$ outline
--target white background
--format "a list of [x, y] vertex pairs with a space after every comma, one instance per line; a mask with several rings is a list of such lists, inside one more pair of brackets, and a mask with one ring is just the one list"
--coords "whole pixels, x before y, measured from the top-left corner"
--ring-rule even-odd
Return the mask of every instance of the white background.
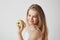
[[48, 29], [48, 33], [49, 35], [48, 36], [49, 40], [60, 40], [60, 30], [59, 32], [60, 28], [60, 0], [33, 0], [35, 1], [31, 0], [0, 0], [0, 40], [18, 40], [17, 32], [17, 28], [16, 21], [20, 19], [21, 19], [25, 20], [25, 16], [28, 8], [30, 5], [36, 3], [34, 4], [39, 4], [41, 6], [45, 13], [46, 17], [47, 25]]

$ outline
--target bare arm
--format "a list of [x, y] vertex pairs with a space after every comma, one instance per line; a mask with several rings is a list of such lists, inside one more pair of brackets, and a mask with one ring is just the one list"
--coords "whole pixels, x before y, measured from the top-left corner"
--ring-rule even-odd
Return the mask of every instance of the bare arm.
[[18, 25], [17, 29], [18, 27], [18, 40], [23, 40], [22, 33], [22, 32], [24, 28], [25, 24], [23, 20], [19, 20], [17, 24]]
[[18, 40], [23, 40], [22, 34], [20, 33], [18, 33]]
[[22, 29], [18, 27], [17, 26], [18, 31], [17, 32], [18, 36], [18, 40], [23, 40], [22, 33]]

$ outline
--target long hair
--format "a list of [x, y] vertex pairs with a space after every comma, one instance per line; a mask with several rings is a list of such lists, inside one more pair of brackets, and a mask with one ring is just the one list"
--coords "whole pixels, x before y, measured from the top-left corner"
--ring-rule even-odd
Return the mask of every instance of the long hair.
[[28, 17], [29, 10], [32, 9], [36, 10], [38, 13], [38, 17], [39, 21], [38, 24], [40, 31], [41, 29], [42, 36], [42, 40], [48, 40], [48, 32], [47, 28], [45, 15], [43, 9], [41, 8], [42, 7], [37, 4], [32, 4], [27, 11], [26, 17], [27, 25], [29, 25], [27, 17]]

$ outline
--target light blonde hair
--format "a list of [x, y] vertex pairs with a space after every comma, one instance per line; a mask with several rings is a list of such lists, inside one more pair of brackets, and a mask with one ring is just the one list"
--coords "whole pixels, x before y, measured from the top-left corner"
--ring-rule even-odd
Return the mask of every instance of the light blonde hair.
[[26, 19], [27, 25], [28, 26], [29, 26], [28, 19], [27, 20], [28, 14], [30, 9], [33, 9], [37, 11], [38, 13], [38, 19], [39, 21], [37, 27], [38, 25], [40, 30], [41, 30], [43, 38], [42, 40], [48, 40], [48, 32], [47, 28], [45, 15], [43, 9], [41, 8], [42, 7], [37, 4], [32, 4], [27, 11]]

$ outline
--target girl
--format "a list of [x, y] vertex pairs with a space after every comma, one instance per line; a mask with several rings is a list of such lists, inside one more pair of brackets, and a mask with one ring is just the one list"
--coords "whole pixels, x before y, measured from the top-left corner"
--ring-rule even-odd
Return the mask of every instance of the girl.
[[27, 11], [26, 20], [26, 22], [23, 21], [21, 26], [20, 24], [20, 27], [18, 27], [18, 34], [19, 40], [48, 40], [48, 35], [46, 23], [45, 15], [41, 7], [37, 4], [32, 4]]

